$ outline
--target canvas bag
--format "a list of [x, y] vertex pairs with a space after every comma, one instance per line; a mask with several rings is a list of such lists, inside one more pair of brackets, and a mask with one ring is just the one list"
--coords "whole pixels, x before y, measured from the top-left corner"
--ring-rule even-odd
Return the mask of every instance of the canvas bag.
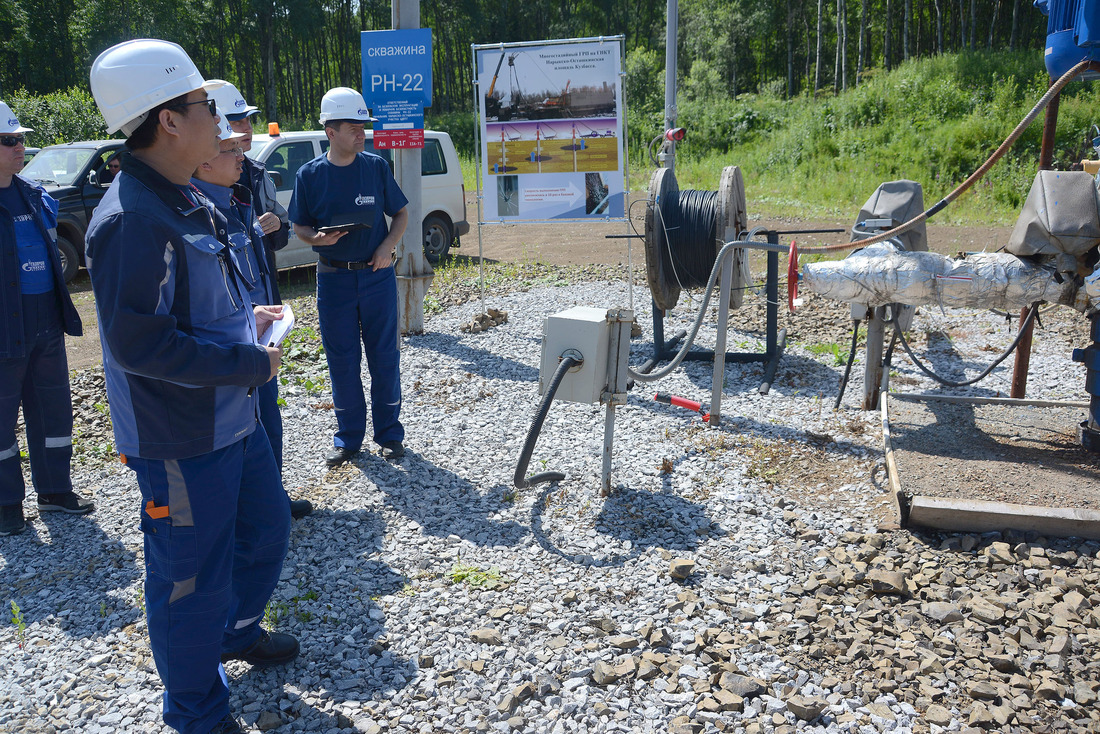
[[1005, 250], [1019, 257], [1042, 255], [1055, 257], [1058, 272], [1072, 272], [1077, 269], [1077, 261], [1100, 242], [1100, 206], [1093, 176], [1083, 171], [1062, 171], [1042, 170], [1037, 173], [1023, 208]]
[[[870, 235], [855, 232], [859, 222], [869, 219], [889, 219], [893, 221], [893, 226], [898, 226], [921, 214], [923, 210], [923, 199], [922, 186], [917, 182], [906, 179], [881, 183], [860, 210], [852, 234], [852, 241], [867, 239]], [[898, 237], [906, 251], [927, 251], [926, 222], [922, 221]]]

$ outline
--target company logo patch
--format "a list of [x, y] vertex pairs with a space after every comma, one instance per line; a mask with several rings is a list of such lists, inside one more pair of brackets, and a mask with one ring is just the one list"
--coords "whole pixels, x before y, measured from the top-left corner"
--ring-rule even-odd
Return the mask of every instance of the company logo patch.
[[358, 110], [358, 114], [363, 115], [365, 116], [369, 114], [368, 110], [364, 108], [362, 108]]
[[41, 272], [46, 270], [46, 265], [44, 261], [32, 261], [22, 264], [21, 268], [25, 272]]
[[7, 124], [12, 127], [18, 127], [19, 123], [18, 119], [13, 117], [13, 118], [8, 119]]
[[375, 202], [375, 196], [365, 196], [361, 194], [356, 197], [354, 201], [356, 205], [361, 206], [372, 206]]
[[238, 99], [234, 104], [234, 106], [238, 108], [245, 107], [247, 102], [243, 99]]

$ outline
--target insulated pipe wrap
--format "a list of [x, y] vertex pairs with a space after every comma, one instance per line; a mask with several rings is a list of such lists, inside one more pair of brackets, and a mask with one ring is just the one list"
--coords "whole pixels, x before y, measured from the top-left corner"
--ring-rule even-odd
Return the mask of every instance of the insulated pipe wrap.
[[978, 253], [961, 260], [953, 260], [941, 254], [929, 252], [904, 252], [889, 244], [874, 244], [842, 260], [807, 264], [803, 268], [803, 288], [830, 299], [874, 307], [892, 303], [962, 307], [1021, 309], [1039, 301], [1074, 306], [1077, 287], [1069, 280], [1060, 281], [1054, 267], [1037, 265], [1005, 253]]

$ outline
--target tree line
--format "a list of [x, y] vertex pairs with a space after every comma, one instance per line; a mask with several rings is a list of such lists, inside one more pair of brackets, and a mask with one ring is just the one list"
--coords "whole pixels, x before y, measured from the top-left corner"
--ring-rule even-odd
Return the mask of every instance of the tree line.
[[[88, 69], [98, 52], [129, 38], [154, 37], [175, 41], [186, 49], [206, 76], [233, 80], [269, 120], [314, 124], [323, 92], [336, 85], [360, 87], [359, 31], [391, 27], [391, 3], [371, 0], [0, 0], [0, 98], [18, 92], [35, 96], [75, 87], [87, 90]], [[763, 91], [782, 97], [843, 91], [909, 59], [963, 51], [1043, 48], [1047, 19], [1026, 0], [680, 0], [678, 39], [679, 76], [684, 93], [696, 99]], [[421, 5], [422, 26], [433, 28], [433, 114], [473, 110], [471, 44], [623, 34], [625, 39], [628, 104], [647, 114], [659, 115], [663, 105], [665, 4], [657, 0], [424, 0]]]

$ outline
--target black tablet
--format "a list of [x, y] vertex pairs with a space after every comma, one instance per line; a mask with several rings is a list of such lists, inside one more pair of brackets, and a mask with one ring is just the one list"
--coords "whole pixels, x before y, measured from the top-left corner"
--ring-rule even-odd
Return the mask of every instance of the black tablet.
[[371, 224], [359, 222], [340, 225], [335, 225], [325, 226], [317, 228], [318, 233], [327, 233], [343, 231], [348, 232], [366, 229], [370, 229]]

